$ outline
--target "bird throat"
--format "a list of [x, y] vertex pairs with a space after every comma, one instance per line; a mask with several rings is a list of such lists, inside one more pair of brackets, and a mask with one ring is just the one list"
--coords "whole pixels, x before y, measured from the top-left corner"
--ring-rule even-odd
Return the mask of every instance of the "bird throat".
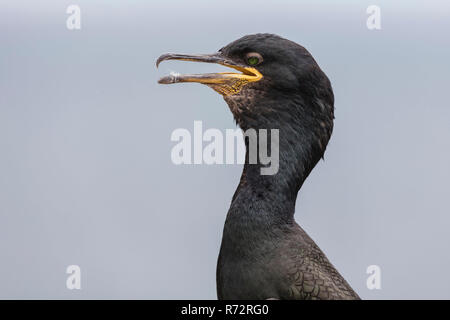
[[236, 80], [225, 83], [217, 84], [207, 84], [208, 86], [223, 96], [229, 96], [234, 95], [239, 93], [242, 89], [249, 81], [248, 81], [244, 79], [236, 79]]

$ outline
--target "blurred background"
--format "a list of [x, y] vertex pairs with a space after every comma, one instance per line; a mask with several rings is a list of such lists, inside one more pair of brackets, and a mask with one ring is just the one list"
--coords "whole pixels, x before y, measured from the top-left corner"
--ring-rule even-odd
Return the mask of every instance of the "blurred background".
[[[299, 193], [295, 217], [363, 299], [450, 299], [450, 168], [450, 106], [448, 101], [450, 61], [450, 3], [446, 1], [263, 1], [158, 1], [78, 0], [38, 1], [2, 0], [0, 4], [0, 299], [40, 298], [79, 299], [216, 299], [215, 271], [224, 220], [243, 166], [239, 165], [174, 165], [171, 160], [171, 133], [178, 128], [193, 129], [193, 120], [203, 120], [203, 128], [236, 128], [232, 116], [221, 96], [203, 85], [160, 86], [156, 80], [171, 71], [188, 72], [221, 71], [219, 66], [166, 61], [156, 70], [155, 59], [164, 52], [209, 53], [244, 35], [261, 32], [275, 33], [307, 47], [331, 80], [336, 98], [335, 130], [326, 153]], [[81, 266], [81, 290], [66, 289], [66, 268], [70, 265]], [[68, 30], [66, 8], [74, 3], [81, 8], [81, 30]], [[381, 290], [368, 290], [366, 269], [370, 264], [381, 267]], [[374, 4], [381, 8], [381, 30], [368, 30], [366, 7]]]

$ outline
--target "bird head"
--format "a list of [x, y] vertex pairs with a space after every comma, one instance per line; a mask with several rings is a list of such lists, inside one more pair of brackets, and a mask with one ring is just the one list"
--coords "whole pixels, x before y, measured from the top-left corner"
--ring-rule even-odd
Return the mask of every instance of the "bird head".
[[296, 43], [272, 34], [257, 34], [244, 36], [222, 48], [217, 53], [194, 55], [169, 53], [161, 55], [156, 62], [157, 66], [164, 60], [179, 60], [219, 64], [234, 69], [234, 72], [174, 75], [165, 76], [158, 81], [162, 84], [169, 84], [187, 82], [195, 82], [207, 85], [222, 95], [229, 106], [236, 120], [242, 129], [267, 127], [275, 124], [281, 127], [285, 117], [287, 121], [296, 118], [302, 119], [307, 122], [310, 117], [320, 121], [319, 126], [326, 122], [327, 127], [332, 126], [334, 97], [329, 80], [306, 49]]

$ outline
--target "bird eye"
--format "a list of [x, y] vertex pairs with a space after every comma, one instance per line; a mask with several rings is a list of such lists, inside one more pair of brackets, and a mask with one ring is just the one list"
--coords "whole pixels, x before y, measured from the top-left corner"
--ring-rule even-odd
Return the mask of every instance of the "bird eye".
[[247, 63], [252, 66], [260, 64], [263, 60], [261, 55], [257, 53], [248, 53], [246, 57], [247, 57]]

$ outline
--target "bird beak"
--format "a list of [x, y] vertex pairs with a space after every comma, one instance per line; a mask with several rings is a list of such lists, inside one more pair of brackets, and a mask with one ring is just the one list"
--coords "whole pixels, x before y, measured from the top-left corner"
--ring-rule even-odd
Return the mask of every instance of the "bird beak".
[[157, 83], [164, 84], [169, 84], [185, 82], [196, 82], [208, 85], [218, 92], [223, 95], [231, 95], [240, 91], [243, 86], [251, 82], [259, 81], [263, 76], [257, 69], [236, 63], [233, 61], [225, 57], [220, 52], [212, 54], [190, 55], [169, 53], [161, 55], [157, 60], [156, 64], [157, 68], [161, 62], [167, 60], [179, 60], [219, 64], [240, 71], [240, 73], [231, 72], [198, 74], [184, 74], [186, 75], [173, 74], [161, 78]]

